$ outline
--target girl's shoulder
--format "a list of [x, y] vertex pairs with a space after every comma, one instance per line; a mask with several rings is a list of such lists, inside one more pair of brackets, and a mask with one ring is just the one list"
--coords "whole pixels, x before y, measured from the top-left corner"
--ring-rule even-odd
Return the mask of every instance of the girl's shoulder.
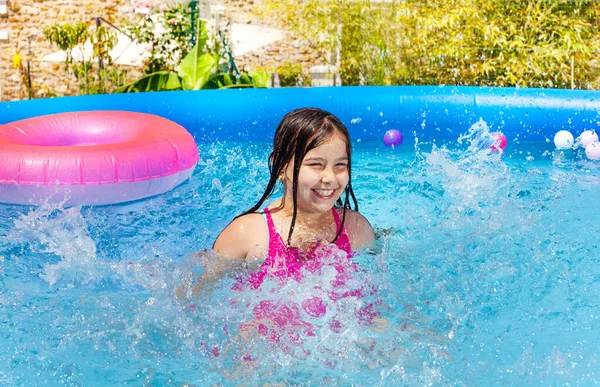
[[243, 259], [255, 256], [259, 256], [267, 250], [268, 246], [268, 229], [264, 217], [262, 213], [250, 213], [235, 218], [220, 234], [217, 238], [213, 246], [213, 250], [219, 255], [231, 258], [239, 258]]
[[[366, 226], [370, 227], [370, 223], [368, 221], [360, 212], [349, 209], [346, 209], [346, 213], [345, 226], [347, 227], [350, 225], [362, 226]], [[344, 210], [342, 207], [335, 207], [335, 209], [341, 218], [343, 216]]]
[[[354, 210], [346, 209], [346, 218], [344, 222], [344, 226], [350, 240], [352, 249], [355, 250], [368, 246], [375, 241], [375, 237], [373, 229], [370, 223], [362, 214]], [[336, 208], [336, 210], [341, 217], [343, 213], [343, 208]]]

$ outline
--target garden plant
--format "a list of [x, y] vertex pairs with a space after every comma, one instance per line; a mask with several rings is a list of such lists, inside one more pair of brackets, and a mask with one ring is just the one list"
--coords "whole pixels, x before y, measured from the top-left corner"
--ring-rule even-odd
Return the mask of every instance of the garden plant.
[[[116, 69], [108, 52], [116, 45], [116, 33], [105, 26], [98, 26], [91, 31], [89, 24], [81, 22], [76, 24], [52, 25], [44, 29], [44, 35], [48, 41], [65, 52], [65, 71], [73, 75], [77, 81], [81, 94], [91, 94], [106, 93], [121, 85], [121, 81], [125, 78], [124, 71]], [[86, 41], [90, 42], [93, 49], [89, 54], [83, 49]]]
[[600, 49], [600, 35], [598, 29], [600, 3], [593, 0], [494, 0], [389, 0], [383, 1], [355, 0], [264, 0], [261, 14], [264, 19], [278, 21], [281, 25], [306, 41], [326, 59], [338, 65], [344, 85], [476, 85], [600, 89], [597, 53]]

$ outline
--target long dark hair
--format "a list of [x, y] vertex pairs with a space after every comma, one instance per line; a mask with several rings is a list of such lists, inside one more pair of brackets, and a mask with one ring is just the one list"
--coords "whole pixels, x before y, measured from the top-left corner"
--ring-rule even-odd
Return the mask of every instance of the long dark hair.
[[335, 204], [343, 208], [342, 222], [332, 243], [339, 237], [343, 228], [347, 209], [352, 209], [350, 202], [350, 197], [354, 205], [354, 210], [358, 212], [358, 204], [351, 183], [351, 144], [348, 130], [337, 117], [326, 111], [316, 108], [302, 108], [287, 113], [278, 126], [274, 138], [273, 149], [268, 160], [270, 175], [270, 179], [262, 196], [256, 204], [241, 216], [254, 212], [259, 209], [274, 191], [278, 178], [284, 171], [287, 165], [291, 162], [293, 157], [294, 165], [292, 185], [293, 207], [293, 214], [287, 240], [288, 247], [290, 245], [297, 215], [297, 191], [299, 171], [302, 161], [307, 153], [320, 145], [336, 133], [342, 134], [346, 142], [346, 150], [348, 158], [348, 168], [349, 180], [345, 190], [345, 197], [342, 202], [341, 196]]

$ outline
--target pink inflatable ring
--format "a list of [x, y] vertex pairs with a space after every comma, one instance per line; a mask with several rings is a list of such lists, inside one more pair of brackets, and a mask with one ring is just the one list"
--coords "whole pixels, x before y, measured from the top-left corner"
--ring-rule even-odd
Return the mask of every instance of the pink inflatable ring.
[[190, 177], [199, 158], [198, 151], [193, 137], [179, 124], [155, 115], [118, 111], [93, 111], [48, 115], [17, 121], [0, 126], [0, 202], [6, 203], [39, 205], [45, 201], [63, 202], [67, 205], [104, 205], [136, 200], [167, 192]]

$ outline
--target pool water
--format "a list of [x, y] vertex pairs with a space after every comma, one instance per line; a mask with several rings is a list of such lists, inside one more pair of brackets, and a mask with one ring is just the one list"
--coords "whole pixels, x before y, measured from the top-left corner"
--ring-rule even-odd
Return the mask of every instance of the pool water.
[[[174, 296], [178, 287], [200, 274], [202, 259], [190, 253], [210, 247], [221, 229], [234, 217], [255, 203], [266, 184], [269, 143], [200, 143], [201, 159], [191, 181], [170, 192], [152, 199], [119, 206], [91, 208], [67, 208], [50, 204], [38, 208], [0, 205], [0, 385], [102, 385], [119, 384], [176, 385], [224, 385], [276, 383], [310, 385], [501, 385], [596, 384], [600, 382], [600, 261], [599, 223], [600, 163], [586, 160], [582, 150], [555, 152], [550, 142], [526, 143], [511, 139], [504, 155], [490, 154], [485, 143], [487, 128], [480, 122], [455, 141], [444, 144], [422, 143], [410, 138], [398, 149], [387, 148], [378, 142], [354, 142], [353, 182], [360, 208], [380, 234], [376, 248], [358, 254], [349, 264], [332, 248], [321, 270], [306, 273], [301, 282], [267, 280], [259, 290], [233, 290], [235, 283], [252, 269], [240, 268], [197, 298], [185, 302]], [[316, 296], [328, 305], [323, 316], [298, 307], [300, 323], [292, 328], [268, 324], [269, 337], [242, 329], [256, 316], [252, 308], [274, 299], [295, 306]], [[341, 264], [350, 274], [340, 289], [332, 287]], [[350, 292], [362, 288], [362, 295], [331, 300], [332, 290]]]

